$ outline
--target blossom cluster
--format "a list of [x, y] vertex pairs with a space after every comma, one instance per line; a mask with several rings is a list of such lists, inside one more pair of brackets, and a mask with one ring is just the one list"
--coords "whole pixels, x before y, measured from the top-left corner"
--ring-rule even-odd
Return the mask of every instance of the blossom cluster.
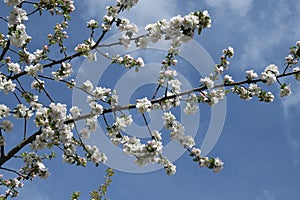
[[39, 177], [45, 179], [50, 175], [50, 174], [48, 170], [44, 164], [42, 163], [42, 159], [40, 156], [33, 152], [29, 153], [24, 152], [22, 155], [23, 161], [24, 161], [24, 165], [20, 170], [26, 177], [27, 178], [32, 179], [38, 176]]
[[152, 104], [151, 101], [150, 101], [145, 97], [146, 98], [136, 100], [137, 104], [136, 102], [136, 108], [137, 108], [139, 112], [143, 113], [146, 112], [150, 112], [151, 109], [150, 108]]
[[[179, 15], [167, 20], [162, 20], [145, 26], [146, 34], [137, 36], [138, 32], [137, 26], [125, 18], [119, 16], [120, 12], [132, 8], [139, 0], [117, 0], [116, 6], [106, 6], [106, 13], [101, 24], [102, 34], [97, 38], [99, 23], [94, 19], [87, 21], [87, 27], [91, 33], [84, 42], [74, 45], [74, 54], [69, 54], [64, 40], [69, 37], [67, 31], [71, 13], [75, 10], [74, 1], [68, 0], [44, 0], [34, 3], [22, 0], [3, 0], [11, 9], [8, 17], [2, 19], [7, 22], [7, 34], [0, 34], [1, 62], [1, 70], [6, 67], [4, 71], [0, 71], [0, 92], [13, 95], [18, 103], [12, 107], [0, 103], [0, 135], [1, 156], [5, 157], [3, 148], [6, 144], [6, 134], [12, 131], [14, 127], [14, 120], [23, 119], [25, 123], [24, 134], [22, 144], [28, 145], [33, 152], [23, 152], [21, 156], [13, 155], [23, 160], [24, 164], [17, 172], [22, 178], [3, 180], [0, 174], [0, 183], [10, 189], [6, 195], [15, 196], [18, 192], [12, 188], [22, 187], [21, 179], [25, 178], [31, 180], [36, 177], [47, 178], [50, 174], [44, 163], [44, 159], [51, 159], [54, 155], [46, 156], [39, 155], [40, 151], [56, 146], [61, 150], [62, 160], [67, 163], [85, 166], [88, 161], [93, 163], [97, 166], [109, 159], [95, 146], [86, 144], [82, 139], [88, 139], [92, 132], [96, 132], [98, 127], [98, 118], [102, 116], [106, 124], [107, 134], [113, 144], [121, 146], [125, 153], [136, 158], [135, 163], [141, 167], [151, 163], [162, 164], [168, 175], [176, 174], [176, 166], [163, 155], [163, 135], [168, 132], [171, 140], [175, 140], [188, 150], [200, 167], [206, 167], [216, 172], [222, 170], [224, 163], [218, 158], [209, 158], [201, 155], [201, 150], [196, 148], [194, 138], [185, 134], [185, 128], [170, 110], [185, 101], [185, 114], [196, 114], [199, 103], [206, 103], [211, 106], [215, 105], [225, 97], [229, 91], [238, 94], [241, 99], [249, 100], [256, 96], [260, 101], [269, 102], [274, 101], [274, 95], [270, 92], [265, 91], [258, 83], [262, 82], [269, 85], [277, 82], [280, 86], [280, 97], [291, 95], [291, 84], [282, 83], [278, 80], [283, 76], [292, 75], [300, 82], [300, 67], [293, 67], [298, 64], [300, 53], [300, 40], [290, 50], [289, 54], [285, 59], [286, 67], [281, 74], [279, 67], [274, 64], [268, 65], [260, 76], [253, 70], [246, 71], [246, 81], [235, 82], [232, 76], [223, 74], [225, 69], [230, 68], [228, 58], [232, 58], [235, 52], [231, 45], [224, 49], [219, 64], [211, 67], [213, 72], [206, 77], [200, 78], [200, 86], [190, 91], [181, 91], [182, 84], [176, 77], [178, 72], [174, 69], [178, 63], [176, 56], [180, 54], [179, 48], [182, 44], [191, 40], [196, 32], [201, 33], [203, 29], [210, 27], [212, 21], [207, 11], [193, 12], [184, 16]], [[157, 97], [158, 91], [151, 100], [147, 98], [137, 99], [135, 104], [124, 106], [118, 105], [118, 96], [116, 91], [102, 86], [94, 86], [88, 79], [78, 86], [73, 79], [69, 80], [73, 74], [72, 62], [74, 58], [82, 56], [92, 61], [97, 60], [96, 51], [100, 53], [102, 39], [111, 28], [113, 24], [123, 33], [119, 40], [111, 45], [122, 45], [127, 49], [133, 40], [138, 48], [146, 48], [149, 42], [155, 43], [162, 39], [169, 40], [171, 45], [166, 56], [161, 63], [161, 69], [157, 81], [158, 89], [163, 89], [164, 93], [161, 97]], [[59, 15], [62, 20], [54, 25], [54, 32], [47, 35], [48, 43], [41, 48], [31, 51], [28, 45], [32, 38], [27, 33], [25, 23], [37, 10], [42, 15], [45, 9], [52, 15]], [[90, 107], [89, 113], [82, 113], [81, 107], [73, 106], [69, 109], [66, 104], [53, 101], [46, 87], [49, 79], [65, 83], [71, 89], [79, 89], [87, 94], [87, 102]], [[143, 116], [151, 139], [144, 141], [138, 138], [127, 136], [124, 132], [133, 122], [132, 115], [126, 115], [123, 111], [128, 109], [136, 109]], [[128, 69], [134, 68], [136, 72], [145, 65], [143, 59], [139, 57], [135, 59], [130, 54], [109, 56], [103, 53], [105, 57], [111, 59], [112, 63], [123, 65]], [[163, 130], [151, 130], [144, 115], [153, 110], [163, 110]], [[62, 59], [53, 59], [47, 54], [58, 46]], [[26, 127], [28, 122], [33, 122], [37, 131], [28, 136], [27, 130], [32, 130]], [[85, 125], [81, 130], [77, 130], [76, 120], [85, 120]], [[50, 100], [50, 104], [40, 103], [40, 95], [44, 95]], [[113, 112], [113, 122], [106, 119], [106, 112]], [[31, 5], [35, 5], [35, 11], [30, 13], [25, 10]], [[28, 81], [32, 90], [28, 89], [24, 80]], [[231, 87], [227, 92], [223, 87]], [[24, 74], [28, 76], [23, 79]]]
[[63, 44], [64, 39], [68, 38], [68, 35], [66, 30], [68, 27], [68, 22], [65, 20], [64, 19], [61, 23], [57, 23], [54, 27], [54, 34], [48, 34], [48, 40], [50, 45], [58, 44], [60, 48], [60, 53], [64, 52], [66, 49], [66, 48]]
[[41, 8], [43, 8], [49, 11], [51, 15], [61, 15], [65, 17], [66, 18], [70, 18], [70, 16], [69, 15], [75, 10], [74, 1], [70, 0], [55, 1], [43, 0], [36, 5], [36, 7]]
[[175, 140], [179, 141], [181, 145], [185, 148], [192, 148], [195, 144], [194, 138], [185, 134], [184, 132], [185, 130], [184, 126], [178, 121], [177, 121], [175, 116], [170, 112], [166, 112], [163, 114], [164, 126], [166, 129], [171, 130], [170, 134], [170, 138], [173, 140]]
[[138, 33], [138, 29], [136, 25], [132, 23], [127, 19], [125, 18], [121, 18], [123, 19], [118, 19], [118, 20], [116, 24], [118, 27], [120, 32], [124, 31], [125, 33], [121, 36], [120, 40], [119, 38], [121, 44], [126, 48], [130, 47], [131, 40], [134, 35]]
[[131, 55], [127, 54], [126, 53], [123, 57], [119, 55], [115, 56], [112, 57], [112, 63], [117, 63], [121, 65], [124, 65], [125, 67], [126, 68], [131, 69], [129, 68], [135, 67], [135, 71], [138, 72], [141, 67], [144, 67], [144, 62], [142, 58], [140, 57], [139, 57], [136, 59], [134, 59]]
[[9, 6], [16, 6], [20, 4], [20, 3], [24, 1], [25, 0], [4, 0], [4, 4], [5, 3]]
[[262, 81], [268, 85], [270, 85], [275, 82], [276, 82], [277, 79], [276, 76], [279, 75], [279, 71], [277, 66], [273, 64], [270, 64], [272, 65], [268, 65], [265, 69], [263, 73], [262, 71], [261, 77]]
[[7, 79], [7, 77], [1, 74], [0, 75], [0, 92], [2, 92], [2, 91], [6, 94], [10, 93], [11, 92], [15, 91], [16, 84], [15, 84], [9, 79]]
[[7, 187], [7, 191], [6, 189], [5, 194], [0, 194], [0, 199], [7, 199], [7, 197], [9, 197], [13, 198], [18, 196], [19, 195], [19, 191], [17, 191], [18, 188], [22, 188], [24, 184], [23, 183], [20, 177], [12, 179], [3, 179], [3, 175], [1, 173], [0, 175], [0, 185], [6, 186]]
[[[134, 5], [138, 3], [138, 0], [117, 0], [117, 2], [115, 6], [107, 6], [106, 9], [106, 14], [103, 18], [103, 22], [101, 27], [102, 27], [104, 31], [109, 31], [111, 28], [112, 23], [117, 19], [119, 12], [126, 10], [130, 10]], [[125, 19], [123, 20], [119, 19], [117, 23], [117, 26], [121, 25], [120, 28], [121, 31], [126, 30], [126, 33], [129, 34], [129, 32], [136, 32], [137, 28], [136, 25], [132, 24], [129, 23], [129, 20]]]
[[224, 162], [219, 158], [218, 157], [214, 158], [210, 158], [202, 156], [201, 155], [201, 150], [197, 148], [192, 148], [190, 151], [190, 156], [195, 158], [192, 160], [198, 163], [201, 168], [206, 167], [213, 170], [215, 172], [220, 172], [223, 168]]

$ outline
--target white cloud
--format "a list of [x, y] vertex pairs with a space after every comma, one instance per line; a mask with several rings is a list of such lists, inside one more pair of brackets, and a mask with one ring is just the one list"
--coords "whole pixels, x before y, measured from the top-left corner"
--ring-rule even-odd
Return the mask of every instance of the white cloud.
[[275, 200], [275, 198], [274, 193], [273, 195], [270, 191], [266, 190], [264, 190], [257, 196], [256, 200]]
[[282, 100], [281, 102], [284, 110], [284, 114], [285, 118], [289, 119], [289, 113], [291, 110], [291, 109], [295, 110], [296, 109], [300, 109], [300, 87], [299, 83], [296, 83], [292, 85], [292, 95], [289, 96], [281, 99]]
[[45, 200], [50, 200], [50, 198], [48, 196], [35, 186], [34, 187], [31, 183], [27, 184], [25, 182], [25, 187], [20, 190], [20, 194], [18, 198], [18, 199], [22, 200], [21, 199], [40, 200], [42, 199]]
[[291, 120], [300, 118], [299, 117], [300, 105], [300, 87], [299, 83], [294, 83], [296, 84], [292, 84], [292, 90], [293, 94], [285, 98], [282, 98], [282, 101], [281, 101], [284, 112], [284, 122], [287, 124], [285, 133], [286, 133], [287, 142], [288, 142], [291, 151], [291, 155], [293, 159], [293, 163], [294, 165], [298, 165], [300, 160], [300, 137], [297, 130], [298, 130], [298, 124], [292, 123], [291, 124]]
[[105, 12], [105, 7], [109, 5], [113, 5], [115, 2], [115, 0], [86, 0], [78, 2], [84, 9], [85, 11], [84, 16], [87, 16], [87, 18], [95, 17], [98, 18], [102, 18]]
[[[260, 8], [256, 13], [257, 16], [252, 15], [252, 20], [246, 21], [243, 32], [246, 36], [245, 41], [242, 47], [242, 54], [240, 57], [240, 63], [247, 64], [254, 65], [255, 63], [258, 64], [260, 68], [264, 68], [264, 66], [260, 66], [262, 64], [266, 65], [272, 63], [270, 62], [282, 61], [280, 64], [284, 62], [284, 58], [288, 53], [288, 46], [286, 50], [285, 49], [286, 54], [282, 54], [278, 57], [280, 52], [285, 52], [278, 48], [276, 52], [275, 50], [276, 48], [288, 45], [292, 46], [299, 36], [300, 25], [295, 23], [290, 19], [300, 17], [299, 13], [296, 12], [296, 8], [282, 0], [280, 1], [272, 2], [272, 4], [268, 3], [268, 5], [264, 8]], [[292, 16], [291, 13], [295, 13]], [[276, 10], [276, 12], [272, 11]]]
[[[120, 15], [124, 16], [130, 19], [131, 21], [140, 26], [144, 26], [148, 23], [153, 22], [166, 18], [166, 19], [170, 18], [176, 14], [178, 10], [176, 0], [163, 0], [165, 1], [157, 0], [153, 0], [149, 1], [145, 0], [140, 0], [137, 5], [134, 6], [129, 12], [125, 12]], [[102, 18], [102, 15], [104, 15], [104, 10], [107, 5], [114, 5], [116, 1], [112, 0], [86, 0], [79, 3], [84, 6], [86, 11], [85, 15], [92, 17]]]
[[289, 132], [287, 133], [288, 135], [288, 142], [290, 146], [292, 152], [293, 160], [293, 164], [296, 165], [299, 163], [300, 159], [299, 160], [300, 150], [300, 139], [296, 136]]
[[220, 10], [221, 8], [223, 11], [232, 12], [233, 12], [241, 16], [245, 16], [248, 12], [251, 9], [253, 0], [205, 0], [206, 4], [212, 7]]

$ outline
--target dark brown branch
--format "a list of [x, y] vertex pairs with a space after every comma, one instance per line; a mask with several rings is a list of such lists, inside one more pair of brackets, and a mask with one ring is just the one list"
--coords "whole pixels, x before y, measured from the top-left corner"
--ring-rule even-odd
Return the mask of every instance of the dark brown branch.
[[[1, 145], [0, 148], [0, 155], [2, 158], [5, 154], [5, 150], [4, 145], [5, 145], [3, 141], [3, 144], [0, 144]], [[0, 127], [0, 137], [2, 138], [3, 137], [2, 133], [2, 129]]]
[[24, 177], [22, 178], [27, 178], [18, 172], [14, 170], [2, 167], [0, 167], [0, 169], [4, 170], [15, 173], [16, 174], [19, 176]]
[[54, 102], [54, 101], [48, 92], [45, 88], [41, 83], [39, 80], [39, 78], [38, 80], [35, 76], [34, 78], [38, 83], [40, 86], [41, 88], [42, 86], [42, 90], [46, 93], [45, 94], [52, 103]]
[[8, 40], [5, 47], [2, 52], [0, 56], [0, 61], [3, 59], [6, 53], [9, 49], [10, 45], [10, 40]]
[[8, 155], [2, 156], [1, 155], [0, 162], [0, 167], [21, 150], [22, 148], [31, 143], [35, 140], [36, 136], [41, 134], [42, 133], [41, 128], [40, 130], [36, 132], [32, 135], [26, 139], [24, 140], [11, 150], [6, 154]]

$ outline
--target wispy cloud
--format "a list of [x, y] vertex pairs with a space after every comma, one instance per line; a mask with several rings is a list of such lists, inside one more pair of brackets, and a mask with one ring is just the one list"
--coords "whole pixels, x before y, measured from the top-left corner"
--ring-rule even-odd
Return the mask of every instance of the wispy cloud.
[[260, 193], [257, 197], [256, 200], [275, 200], [275, 195], [269, 191], [268, 190], [264, 190], [261, 192]]
[[[125, 12], [121, 15], [130, 19], [135, 23], [140, 26], [144, 26], [148, 23], [157, 21], [165, 18], [167, 19], [173, 16], [177, 13], [177, 7], [176, 0], [163, 0], [165, 1], [155, 0], [148, 1], [146, 0], [140, 0], [138, 4], [132, 8], [130, 12]], [[103, 12], [104, 8], [108, 5], [114, 5], [116, 1], [112, 0], [87, 0], [80, 2], [85, 8], [86, 13], [84, 14], [90, 17], [97, 17], [101, 18], [104, 13]], [[98, 13], [101, 11], [103, 13]]]
[[298, 164], [300, 160], [300, 139], [295, 136], [289, 132], [288, 135], [288, 142], [290, 146], [292, 153], [293, 159], [293, 163], [294, 165], [298, 165]]
[[39, 200], [43, 199], [44, 200], [50, 200], [50, 199], [45, 193], [41, 192], [41, 190], [31, 184], [26, 184], [23, 189], [22, 189], [19, 197], [18, 198], [22, 199]]
[[253, 0], [205, 0], [206, 4], [221, 11], [232, 12], [241, 16], [245, 16], [248, 12], [251, 9]]
[[281, 101], [284, 112], [284, 119], [287, 125], [286, 128], [286, 137], [291, 151], [291, 155], [293, 159], [293, 164], [297, 166], [300, 161], [300, 137], [298, 133], [293, 130], [298, 130], [298, 124], [290, 123], [291, 120], [295, 119], [299, 119], [300, 115], [299, 116], [300, 106], [300, 87], [299, 83], [296, 83], [292, 85], [292, 90], [293, 94], [285, 98], [281, 98], [283, 99]]
[[[300, 24], [292, 20], [300, 17], [299, 7], [295, 0], [291, 0], [288, 4], [285, 0], [271, 1], [269, 0], [258, 2], [251, 0], [204, 0], [205, 3], [212, 17], [213, 26], [215, 31], [212, 34], [215, 39], [214, 41], [219, 45], [232, 45], [236, 50], [236, 55], [234, 63], [239, 67], [237, 69], [252, 67], [251, 68], [263, 69], [264, 67], [272, 62], [284, 62], [284, 58], [288, 53], [288, 49], [295, 41], [300, 39], [300, 32], [299, 34]], [[286, 49], [282, 49], [282, 46], [286, 46]]]
[[[276, 52], [274, 50], [280, 46], [284, 44], [289, 45], [293, 45], [294, 40], [296, 40], [300, 36], [299, 33], [300, 25], [293, 22], [290, 18], [296, 18], [300, 17], [299, 13], [293, 5], [289, 4], [282, 0], [278, 1], [272, 1], [272, 3], [269, 2], [265, 7], [258, 11], [258, 16], [253, 16], [251, 17], [257, 20], [252, 20], [247, 22], [245, 31], [247, 39], [244, 44], [242, 50], [243, 52], [241, 56], [241, 63], [253, 63], [257, 62], [259, 64], [263, 63], [268, 65], [270, 61], [273, 57], [273, 62], [280, 61], [283, 63], [284, 56], [288, 53], [288, 49], [284, 50], [278, 48]], [[282, 59], [278, 58], [278, 54], [282, 56]], [[287, 53], [283, 55], [285, 51]], [[272, 11], [276, 10], [276, 12]]]
[[102, 18], [102, 17], [105, 13], [105, 7], [109, 5], [113, 5], [115, 4], [115, 0], [85, 0], [83, 1], [79, 1], [80, 7], [84, 8], [83, 14], [81, 14], [87, 18], [95, 17], [96, 18]]
[[291, 117], [289, 115], [290, 111], [297, 109], [300, 109], [300, 87], [299, 83], [296, 83], [292, 85], [292, 95], [288, 96], [289, 97], [283, 98], [281, 99], [281, 103], [284, 110], [284, 115], [287, 120]]

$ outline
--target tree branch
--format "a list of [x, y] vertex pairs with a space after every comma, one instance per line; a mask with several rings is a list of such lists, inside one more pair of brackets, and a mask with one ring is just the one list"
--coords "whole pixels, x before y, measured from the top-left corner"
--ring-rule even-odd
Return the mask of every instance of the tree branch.
[[2, 52], [0, 56], [0, 61], [3, 59], [6, 53], [9, 49], [10, 45], [10, 40], [8, 40], [5, 47]]
[[[199, 86], [201, 87], [194, 88], [190, 90], [184, 91], [180, 93], [172, 95], [166, 96], [152, 100], [151, 99], [151, 104], [160, 103], [166, 100], [172, 99], [193, 93], [194, 92], [200, 92], [208, 88], [205, 86]], [[246, 80], [238, 82], [231, 83], [225, 84], [216, 84], [213, 88], [227, 87], [245, 84], [249, 84], [253, 83], [262, 82], [262, 79], [254, 79], [252, 80]], [[136, 104], [128, 104], [130, 105], [122, 106], [116, 106], [113, 108], [108, 108], [104, 109], [102, 115], [109, 113], [118, 111], [134, 109], [136, 108]], [[88, 113], [80, 116], [79, 117], [67, 120], [64, 123], [66, 124], [73, 123], [80, 120], [89, 118], [94, 116], [96, 115]], [[300, 73], [300, 71], [296, 72], [284, 73], [276, 76], [277, 79], [280, 78]]]
[[34, 141], [37, 135], [40, 135], [42, 133], [41, 128], [40, 130], [36, 132], [32, 135], [26, 139], [24, 140], [11, 150], [6, 154], [8, 155], [1, 156], [0, 161], [0, 167], [5, 163], [17, 153], [24, 147]]

